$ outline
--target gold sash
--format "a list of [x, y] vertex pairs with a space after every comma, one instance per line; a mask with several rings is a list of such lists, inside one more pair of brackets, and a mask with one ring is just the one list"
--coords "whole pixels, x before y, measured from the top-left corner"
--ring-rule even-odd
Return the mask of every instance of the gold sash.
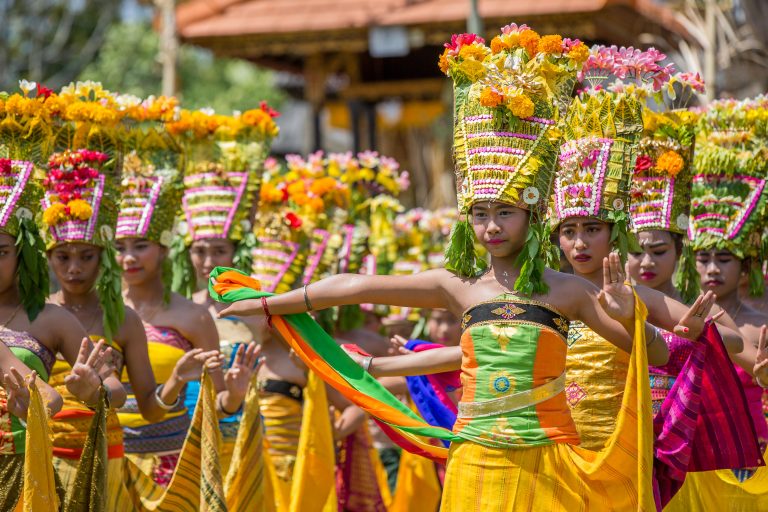
[[541, 385], [528, 390], [489, 400], [480, 402], [459, 402], [458, 407], [458, 417], [467, 418], [492, 416], [506, 413], [514, 411], [546, 401], [563, 392], [564, 390], [566, 375], [564, 371], [560, 376]]

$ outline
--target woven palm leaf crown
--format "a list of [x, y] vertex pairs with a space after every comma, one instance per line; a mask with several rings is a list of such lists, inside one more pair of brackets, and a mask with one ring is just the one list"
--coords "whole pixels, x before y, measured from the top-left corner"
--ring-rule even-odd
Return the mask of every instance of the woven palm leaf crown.
[[[263, 101], [259, 108], [232, 116], [218, 115], [210, 111], [182, 112], [181, 119], [171, 128], [178, 131], [186, 158], [186, 167], [183, 179], [183, 191], [181, 200], [182, 214], [171, 254], [174, 265], [174, 290], [188, 296], [195, 290], [194, 274], [188, 249], [193, 242], [206, 239], [231, 240], [235, 245], [234, 266], [240, 270], [250, 272], [252, 264], [252, 252], [256, 244], [251, 217], [263, 171], [263, 166], [272, 141], [279, 131], [273, 119], [279, 115]], [[217, 126], [215, 130], [194, 129], [193, 123], [200, 124], [207, 117], [206, 127]]]
[[766, 257], [764, 244], [762, 239], [768, 195], [766, 184], [768, 169], [768, 143], [765, 137], [768, 114], [765, 102], [760, 98], [739, 101], [727, 100], [712, 103], [702, 115], [694, 163], [695, 173], [693, 177], [691, 215], [689, 233], [694, 250], [728, 250], [740, 259], [752, 259], [755, 263], [750, 274], [750, 292], [754, 295], [761, 295], [763, 288], [759, 265]]
[[[687, 237], [690, 211], [696, 124], [699, 117], [694, 111], [677, 108], [655, 112], [646, 107], [643, 112], [644, 130], [638, 149], [638, 155], [632, 174], [630, 211], [633, 231], [637, 233], [644, 231], [657, 230], [666, 231], [682, 237], [682, 252], [679, 256], [677, 268], [673, 281], [685, 302], [694, 301], [699, 292], [699, 277], [695, 267], [695, 258]], [[704, 92], [704, 83], [697, 74], [680, 73], [671, 77], [667, 88], [669, 100], [673, 107], [684, 107], [694, 94]]]
[[[588, 53], [586, 46], [577, 40], [564, 39], [558, 35], [541, 36], [526, 26], [507, 25], [486, 47], [483, 39], [473, 34], [454, 35], [440, 58], [440, 69], [454, 80], [454, 159], [456, 168], [459, 210], [466, 216], [477, 201], [496, 201], [514, 205], [532, 212], [529, 242], [535, 238], [541, 243], [527, 243], [521, 258], [522, 270], [514, 289], [524, 293], [543, 292], [546, 288], [542, 279], [544, 267], [543, 258], [537, 257], [549, 244], [547, 231], [537, 222], [539, 213], [543, 212], [550, 192], [560, 139], [556, 126], [560, 113], [569, 103], [577, 72]], [[475, 275], [483, 264], [474, 253], [473, 234], [467, 220], [461, 220], [455, 226], [446, 255], [447, 268], [463, 276]]]
[[673, 67], [659, 64], [667, 57], [652, 48], [644, 52], [633, 48], [594, 46], [579, 75], [585, 87], [571, 104], [563, 122], [564, 142], [560, 150], [558, 170], [554, 182], [554, 194], [550, 220], [554, 228], [570, 217], [592, 217], [612, 224], [611, 240], [624, 261], [634, 238], [629, 236], [629, 190], [640, 138], [642, 134], [644, 98], [652, 91], [658, 91], [669, 78]]

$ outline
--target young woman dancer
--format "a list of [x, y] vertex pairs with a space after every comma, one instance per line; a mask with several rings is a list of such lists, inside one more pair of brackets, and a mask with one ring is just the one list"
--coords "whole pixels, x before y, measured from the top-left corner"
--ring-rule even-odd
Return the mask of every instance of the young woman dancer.
[[[463, 320], [461, 347], [449, 347], [411, 355], [364, 359], [363, 366], [377, 376], [462, 370], [463, 395], [453, 434], [439, 434], [452, 441], [441, 510], [474, 510], [577, 509], [588, 505], [593, 509], [652, 507], [640, 461], [648, 462], [648, 433], [645, 427], [642, 394], [647, 385], [631, 374], [616, 437], [604, 457], [570, 446], [579, 442], [564, 394], [566, 343], [569, 320], [579, 320], [626, 352], [635, 351], [634, 364], [645, 365], [645, 334], [651, 342], [656, 329], [644, 322], [645, 309], [625, 282], [617, 254], [604, 261], [602, 290], [581, 278], [544, 268], [542, 257], [549, 254], [541, 216], [557, 152], [551, 128], [557, 115], [554, 101], [567, 98], [566, 87], [543, 90], [511, 100], [512, 117], [495, 118], [508, 104], [489, 106], [504, 89], [527, 73], [535, 73], [542, 60], [548, 60], [557, 85], [569, 81], [580, 43], [537, 34], [526, 27], [508, 26], [488, 49], [476, 35], [455, 36], [441, 60], [441, 66], [454, 77], [456, 89], [456, 152], [460, 205], [470, 218], [456, 224], [447, 254], [448, 268], [407, 276], [337, 275], [312, 284], [307, 288], [259, 300], [239, 300], [220, 315], [286, 315], [345, 304], [364, 302], [449, 310]], [[674, 329], [698, 336], [708, 310], [707, 301], [699, 300]], [[490, 254], [490, 265], [486, 272], [474, 273], [473, 237]], [[225, 299], [259, 295], [245, 287], [228, 292], [229, 276], [214, 286]], [[651, 347], [660, 361], [666, 361], [664, 343]], [[334, 369], [352, 379], [342, 359]], [[671, 307], [665, 311], [669, 319], [678, 312]], [[533, 60], [541, 42], [542, 58]], [[309, 357], [304, 361], [316, 366], [316, 361]]]

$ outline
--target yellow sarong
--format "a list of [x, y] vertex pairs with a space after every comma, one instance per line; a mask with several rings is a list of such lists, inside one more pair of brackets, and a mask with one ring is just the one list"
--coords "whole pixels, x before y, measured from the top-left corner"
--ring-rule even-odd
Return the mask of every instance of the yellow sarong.
[[263, 419], [266, 439], [268, 443], [270, 456], [278, 477], [285, 482], [291, 482], [296, 460], [302, 423], [302, 404], [296, 400], [277, 393], [261, 391], [259, 395], [260, 408]]
[[440, 512], [482, 511], [487, 512], [536, 511], [593, 511], [655, 510], [652, 486], [653, 437], [651, 404], [644, 327], [647, 311], [643, 303], [635, 296], [635, 335], [626, 386], [614, 433], [609, 438], [604, 448], [597, 452], [562, 443], [518, 448], [493, 448], [469, 441], [453, 443], [449, 456]]
[[731, 470], [722, 470], [702, 472], [688, 473], [683, 486], [664, 509], [665, 512], [707, 512], [712, 511], [751, 512], [768, 510], [768, 467], [759, 467], [751, 477], [741, 484]]

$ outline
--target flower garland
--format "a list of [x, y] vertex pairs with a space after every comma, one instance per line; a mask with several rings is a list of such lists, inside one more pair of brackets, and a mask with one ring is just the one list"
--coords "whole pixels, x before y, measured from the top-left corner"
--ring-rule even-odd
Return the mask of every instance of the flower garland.
[[108, 155], [100, 152], [82, 149], [74, 151], [67, 150], [61, 153], [52, 154], [48, 163], [48, 175], [44, 181], [45, 187], [54, 192], [48, 198], [51, 203], [43, 213], [43, 221], [49, 227], [54, 226], [71, 219], [85, 221], [90, 219], [93, 214], [93, 210], [90, 203], [93, 188], [101, 173], [94, 167], [102, 166], [109, 159]]

